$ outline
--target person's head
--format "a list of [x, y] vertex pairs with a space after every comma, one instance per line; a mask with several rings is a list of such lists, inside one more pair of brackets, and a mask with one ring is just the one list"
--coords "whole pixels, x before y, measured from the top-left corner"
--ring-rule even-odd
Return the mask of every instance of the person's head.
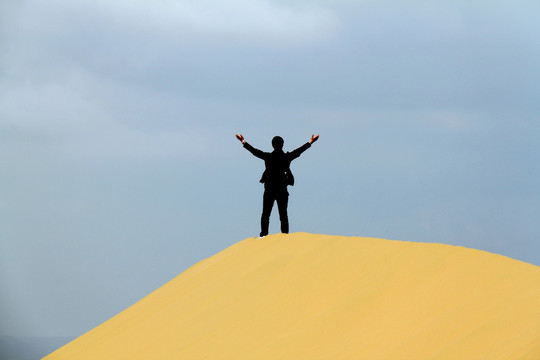
[[272, 145], [275, 150], [281, 150], [283, 149], [284, 141], [280, 136], [275, 136], [272, 140]]

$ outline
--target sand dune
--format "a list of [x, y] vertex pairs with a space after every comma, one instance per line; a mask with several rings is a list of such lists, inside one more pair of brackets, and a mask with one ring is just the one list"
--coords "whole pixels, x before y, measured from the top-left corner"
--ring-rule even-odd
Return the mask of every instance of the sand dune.
[[124, 311], [43, 359], [49, 360], [108, 359], [251, 359], [490, 359], [540, 359], [540, 267], [490, 253], [447, 245], [296, 233], [288, 235], [272, 235], [261, 239], [249, 238], [197, 264]]

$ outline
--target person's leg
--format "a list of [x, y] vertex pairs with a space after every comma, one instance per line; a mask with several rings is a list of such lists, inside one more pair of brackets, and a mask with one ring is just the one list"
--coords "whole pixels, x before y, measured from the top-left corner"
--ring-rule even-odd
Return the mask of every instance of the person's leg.
[[260, 236], [262, 237], [268, 235], [269, 223], [271, 213], [274, 201], [275, 201], [275, 197], [273, 192], [265, 190], [263, 197], [263, 209], [261, 217], [261, 231]]
[[288, 204], [288, 199], [289, 195], [286, 189], [283, 190], [285, 191], [280, 192], [277, 197], [277, 203], [281, 224], [281, 232], [286, 234], [289, 233], [289, 226], [287, 210]]

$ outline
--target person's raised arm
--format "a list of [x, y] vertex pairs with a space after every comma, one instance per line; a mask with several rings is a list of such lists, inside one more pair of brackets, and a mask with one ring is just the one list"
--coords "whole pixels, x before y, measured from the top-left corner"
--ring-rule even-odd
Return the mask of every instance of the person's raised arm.
[[310, 140], [306, 143], [300, 147], [291, 152], [291, 160], [294, 159], [298, 157], [311, 146], [314, 142], [318, 140], [319, 136], [320, 135], [312, 135]]
[[244, 148], [245, 148], [249, 151], [255, 156], [259, 158], [263, 159], [265, 158], [265, 154], [264, 152], [260, 150], [255, 148], [245, 141], [245, 140], [242, 134], [235, 134], [236, 138], [243, 144]]

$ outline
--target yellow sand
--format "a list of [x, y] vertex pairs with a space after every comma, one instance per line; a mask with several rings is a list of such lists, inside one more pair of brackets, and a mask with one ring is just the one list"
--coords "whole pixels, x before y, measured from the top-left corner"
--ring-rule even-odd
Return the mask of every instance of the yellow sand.
[[288, 235], [272, 235], [261, 239], [249, 238], [197, 264], [129, 308], [45, 358], [51, 360], [191, 359], [413, 359], [488, 359], [540, 359], [540, 267], [490, 253], [447, 245], [296, 233]]

